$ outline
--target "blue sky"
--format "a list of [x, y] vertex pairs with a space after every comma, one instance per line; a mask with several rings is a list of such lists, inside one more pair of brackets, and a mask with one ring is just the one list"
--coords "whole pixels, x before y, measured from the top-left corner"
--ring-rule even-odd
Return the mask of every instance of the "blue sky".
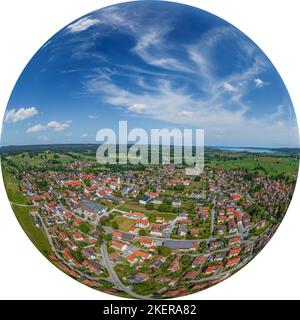
[[138, 1], [108, 7], [89, 14], [73, 22], [53, 36], [35, 55], [26, 67], [17, 82], [8, 104], [3, 124], [2, 145], [61, 143], [95, 143], [96, 132], [103, 128], [117, 129], [118, 120], [127, 120], [129, 128], [141, 127], [147, 130], [154, 128], [200, 128], [205, 130], [205, 145], [292, 147], [298, 146], [298, 130], [293, 107], [287, 91], [279, 75], [268, 59], [256, 45], [238, 30], [223, 20], [196, 8], [163, 1]]

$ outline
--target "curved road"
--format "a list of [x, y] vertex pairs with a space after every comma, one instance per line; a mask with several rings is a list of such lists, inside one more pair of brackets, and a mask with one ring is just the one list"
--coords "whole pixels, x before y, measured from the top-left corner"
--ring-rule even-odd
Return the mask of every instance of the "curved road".
[[128, 294], [133, 297], [139, 299], [144, 299], [153, 300], [153, 298], [151, 298], [148, 296], [138, 295], [140, 294], [135, 293], [125, 286], [121, 281], [116, 273], [110, 260], [108, 255], [107, 248], [105, 241], [103, 241], [101, 245], [101, 251], [103, 259], [103, 261], [110, 275], [110, 277], [115, 285]]

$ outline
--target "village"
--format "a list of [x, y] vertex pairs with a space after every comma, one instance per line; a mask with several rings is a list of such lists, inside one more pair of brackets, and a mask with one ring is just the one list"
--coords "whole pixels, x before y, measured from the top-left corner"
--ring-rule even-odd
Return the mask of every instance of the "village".
[[92, 161], [76, 159], [67, 163], [61, 168], [47, 165], [47, 170], [41, 167], [32, 167], [26, 170], [22, 167], [13, 168], [13, 175], [20, 180], [20, 192], [28, 198], [29, 213], [36, 228], [43, 231], [49, 242], [51, 249], [48, 256], [52, 263], [72, 277], [89, 286], [102, 291], [126, 297], [145, 299], [171, 298], [196, 292], [211, 286], [225, 279], [249, 262], [265, 245], [273, 235], [289, 203], [293, 190], [293, 184], [285, 179], [272, 179], [267, 175], [249, 176], [248, 172], [240, 170], [224, 170], [207, 166], [204, 172], [196, 177], [186, 176], [183, 166], [169, 165], [149, 165], [140, 170], [136, 168], [123, 169], [119, 172], [111, 172], [107, 168], [93, 169]]

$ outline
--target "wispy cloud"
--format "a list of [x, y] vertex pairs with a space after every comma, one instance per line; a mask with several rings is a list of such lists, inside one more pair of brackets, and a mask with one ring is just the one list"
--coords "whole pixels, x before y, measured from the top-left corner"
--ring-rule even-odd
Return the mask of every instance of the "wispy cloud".
[[91, 18], [87, 17], [85, 17], [71, 24], [67, 27], [67, 30], [70, 32], [75, 33], [87, 30], [87, 29], [96, 24], [100, 22], [96, 19]]

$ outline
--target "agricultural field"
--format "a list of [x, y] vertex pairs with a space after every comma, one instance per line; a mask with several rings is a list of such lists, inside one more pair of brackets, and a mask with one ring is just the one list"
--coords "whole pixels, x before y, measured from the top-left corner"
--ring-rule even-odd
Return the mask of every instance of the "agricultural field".
[[228, 171], [229, 170], [244, 169], [253, 170], [257, 170], [261, 176], [266, 173], [269, 175], [274, 175], [283, 174], [290, 177], [294, 176], [298, 169], [299, 161], [296, 156], [289, 156], [276, 154], [269, 155], [247, 154], [242, 155], [237, 153], [217, 153], [212, 157], [207, 157], [210, 159], [207, 163], [207, 167], [217, 168]]
[[50, 253], [51, 250], [49, 242], [43, 229], [42, 228], [38, 228], [34, 225], [33, 220], [30, 214], [30, 211], [35, 209], [37, 207], [26, 207], [12, 204], [12, 208], [16, 217], [22, 228], [29, 238], [42, 254], [46, 256]]
[[5, 187], [9, 201], [13, 203], [20, 204], [28, 204], [28, 199], [20, 190], [20, 183], [10, 174], [9, 174], [7, 170], [3, 168], [2, 172], [4, 181]]

